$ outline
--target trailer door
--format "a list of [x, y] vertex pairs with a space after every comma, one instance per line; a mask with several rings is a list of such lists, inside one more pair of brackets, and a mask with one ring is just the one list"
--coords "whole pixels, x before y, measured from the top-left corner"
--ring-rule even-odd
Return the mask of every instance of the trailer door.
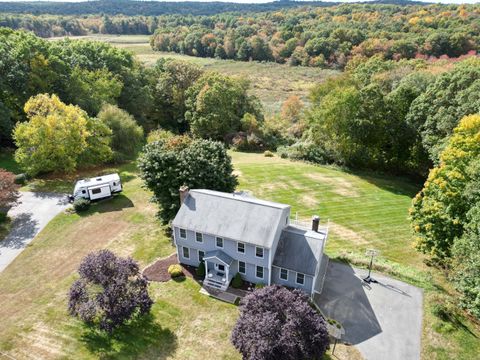
[[101, 186], [97, 186], [88, 188], [90, 199], [90, 200], [94, 200], [112, 196], [111, 195], [110, 185], [103, 185]]

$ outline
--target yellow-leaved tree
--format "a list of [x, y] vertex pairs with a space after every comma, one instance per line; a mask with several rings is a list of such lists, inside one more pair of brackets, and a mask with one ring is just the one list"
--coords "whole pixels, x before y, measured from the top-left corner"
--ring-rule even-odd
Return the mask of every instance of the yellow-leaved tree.
[[111, 158], [112, 152], [109, 145], [111, 136], [111, 130], [99, 120], [89, 118], [85, 111], [77, 106], [64, 104], [56, 95], [40, 94], [29, 99], [23, 107], [29, 121], [17, 124], [13, 133], [14, 140], [18, 148], [15, 154], [15, 159], [29, 175], [54, 171], [67, 172], [75, 170], [81, 161], [85, 165], [105, 162]]

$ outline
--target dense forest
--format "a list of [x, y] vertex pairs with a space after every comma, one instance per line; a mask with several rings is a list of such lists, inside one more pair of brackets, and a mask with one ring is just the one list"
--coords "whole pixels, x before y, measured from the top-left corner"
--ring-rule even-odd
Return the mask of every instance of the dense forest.
[[448, 56], [456, 57], [478, 49], [480, 30], [480, 6], [435, 5], [427, 6], [407, 6], [354, 4], [324, 8], [294, 9], [243, 16], [224, 14], [207, 17], [187, 18], [176, 16], [162, 17], [158, 19], [158, 27], [151, 41], [152, 48], [161, 51], [171, 51], [201, 57], [213, 57], [225, 59], [271, 61], [293, 65], [343, 67], [350, 58], [356, 56], [370, 57], [379, 53], [386, 59], [404, 59]]
[[[283, 0], [257, 4], [247, 4], [217, 1], [213, 2], [191, 2], [187, 1], [183, 2], [170, 2], [122, 0], [102, 0], [98, 1], [76, 2], [49, 2], [45, 1], [23, 2], [0, 2], [0, 12], [31, 14], [79, 15], [94, 14], [123, 15], [131, 16], [136, 15], [154, 16], [166, 14], [199, 15], [210, 15], [228, 12], [255, 12], [274, 11], [279, 9], [292, 8], [306, 6], [332, 6], [339, 3], [332, 2], [312, 1], [297, 1]], [[398, 1], [398, 3], [411, 3], [408, 1]]]

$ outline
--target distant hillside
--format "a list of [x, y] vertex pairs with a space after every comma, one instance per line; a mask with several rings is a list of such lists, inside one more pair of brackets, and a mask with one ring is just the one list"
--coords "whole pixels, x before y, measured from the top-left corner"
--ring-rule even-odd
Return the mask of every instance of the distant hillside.
[[112, 0], [101, 0], [99, 1], [75, 2], [50, 2], [46, 1], [34, 2], [0, 2], [0, 12], [9, 13], [38, 14], [71, 15], [87, 14], [130, 15], [139, 15], [152, 16], [168, 14], [211, 15], [227, 12], [254, 12], [273, 11], [279, 9], [300, 7], [301, 6], [317, 6], [321, 7], [332, 6], [339, 4], [334, 2], [310, 1], [294, 1], [284, 0], [267, 3], [257, 4], [246, 4], [223, 2], [170, 2], [148, 1]]

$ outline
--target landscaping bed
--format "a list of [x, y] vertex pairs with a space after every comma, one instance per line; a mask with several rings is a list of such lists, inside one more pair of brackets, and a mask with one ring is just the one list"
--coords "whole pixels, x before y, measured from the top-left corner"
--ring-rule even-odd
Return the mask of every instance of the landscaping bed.
[[[166, 282], [170, 280], [172, 276], [168, 273], [168, 269], [170, 265], [179, 264], [176, 253], [175, 253], [165, 258], [160, 259], [155, 262], [147, 267], [143, 270], [143, 274], [149, 281], [162, 282]], [[195, 270], [196, 268], [192, 266], [182, 265], [184, 275], [197, 280]]]

